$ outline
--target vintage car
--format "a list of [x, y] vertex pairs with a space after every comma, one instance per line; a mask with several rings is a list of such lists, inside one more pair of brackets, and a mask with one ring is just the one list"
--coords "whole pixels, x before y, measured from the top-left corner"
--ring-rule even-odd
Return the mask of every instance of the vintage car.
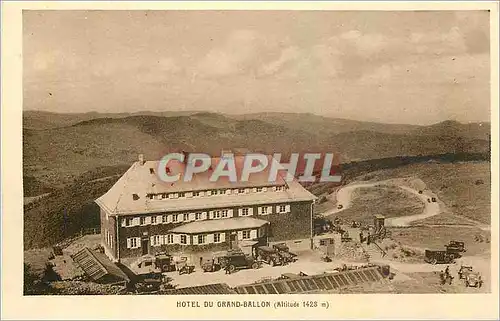
[[464, 279], [468, 276], [467, 275], [473, 272], [473, 270], [472, 266], [467, 266], [461, 265], [461, 266], [458, 272], [459, 279]]
[[228, 272], [231, 273], [235, 272], [236, 270], [245, 269], [257, 269], [261, 267], [260, 261], [255, 260], [252, 256], [242, 253], [227, 253], [227, 255], [219, 258], [222, 268], [227, 269]]
[[444, 264], [455, 263], [455, 257], [452, 252], [451, 254], [444, 250], [425, 250], [425, 254], [424, 261], [428, 263], [435, 264]]
[[450, 252], [466, 252], [465, 243], [461, 241], [455, 241], [453, 240], [448, 243], [450, 244], [445, 245], [445, 246], [449, 253]]
[[469, 272], [465, 278], [465, 286], [468, 287], [476, 287], [481, 288], [483, 283], [482, 279], [480, 274], [476, 272]]
[[290, 252], [289, 247], [284, 243], [278, 243], [273, 245], [273, 249], [275, 249], [282, 259], [284, 264], [289, 264], [287, 263], [295, 262], [297, 259], [297, 255], [294, 253]]
[[257, 258], [258, 258], [263, 261], [272, 266], [280, 265], [284, 265], [284, 259], [279, 255], [278, 251], [274, 248], [273, 248], [266, 246], [258, 246], [256, 250]]

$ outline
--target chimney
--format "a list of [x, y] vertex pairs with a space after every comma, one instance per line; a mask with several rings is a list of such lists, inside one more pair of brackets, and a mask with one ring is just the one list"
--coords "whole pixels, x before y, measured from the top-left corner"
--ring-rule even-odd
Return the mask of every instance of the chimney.
[[140, 165], [144, 165], [145, 161], [144, 160], [144, 156], [143, 154], [139, 154], [138, 158]]

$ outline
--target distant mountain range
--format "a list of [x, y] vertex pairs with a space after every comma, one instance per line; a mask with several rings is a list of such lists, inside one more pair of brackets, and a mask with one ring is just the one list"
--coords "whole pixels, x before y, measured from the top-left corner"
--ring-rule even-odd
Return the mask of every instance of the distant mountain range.
[[151, 112], [132, 114], [106, 114], [96, 113], [74, 114], [58, 114], [36, 111], [26, 111], [23, 116], [23, 155], [25, 179], [45, 190], [44, 187], [60, 187], [72, 182], [78, 176], [101, 167], [129, 164], [136, 160], [139, 154], [144, 154], [146, 159], [158, 159], [166, 153], [181, 150], [218, 154], [222, 149], [243, 148], [253, 151], [270, 153], [279, 152], [286, 154], [293, 152], [335, 152], [340, 154], [343, 162], [388, 157], [422, 155], [455, 152], [486, 152], [489, 146], [490, 123], [462, 124], [451, 120], [428, 126], [385, 124], [324, 117], [311, 114], [265, 113], [238, 115], [226, 115], [203, 112], [169, 112], [159, 113]]

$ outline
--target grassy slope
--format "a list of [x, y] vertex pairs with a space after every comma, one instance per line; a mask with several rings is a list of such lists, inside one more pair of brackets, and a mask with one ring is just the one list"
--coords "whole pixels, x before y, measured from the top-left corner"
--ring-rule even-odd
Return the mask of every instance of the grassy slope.
[[[491, 180], [489, 162], [470, 162], [466, 163], [434, 164], [415, 164], [388, 170], [378, 171], [370, 174], [375, 180], [382, 180], [395, 177], [418, 177], [443, 201], [452, 214], [458, 215], [484, 223], [489, 224], [491, 220], [491, 209], [490, 204], [491, 192], [490, 188]], [[437, 218], [429, 218], [430, 222], [435, 221]], [[483, 183], [477, 184], [480, 179]]]
[[[328, 128], [328, 122], [324, 121], [321, 126], [314, 127], [315, 122], [309, 122], [309, 127], [299, 126], [296, 120], [282, 124], [259, 119], [237, 120], [216, 114], [201, 113], [189, 116], [164, 117], [152, 116], [134, 116], [118, 118], [103, 118], [84, 121], [71, 126], [44, 130], [24, 129], [23, 148], [24, 175], [33, 178], [49, 187], [60, 187], [69, 183], [75, 178], [85, 172], [100, 166], [111, 166], [130, 163], [136, 159], [138, 154], [144, 154], [147, 159], [158, 159], [169, 151], [185, 150], [218, 154], [222, 149], [243, 147], [253, 151], [259, 151], [269, 153], [279, 152], [283, 153], [312, 151], [321, 152], [338, 152], [344, 161], [348, 161], [379, 158], [401, 155], [435, 154], [454, 151], [457, 137], [427, 136], [404, 134], [395, 129], [393, 133], [377, 132], [382, 126], [357, 122], [351, 128], [355, 132], [322, 131], [321, 128]], [[465, 140], [465, 148], [469, 151], [482, 151], [486, 149], [487, 141]]]
[[343, 211], [338, 215], [343, 219], [350, 221], [354, 220], [359, 221], [365, 224], [373, 224], [373, 215], [377, 214], [381, 214], [387, 217], [394, 217], [418, 214], [422, 212], [424, 205], [417, 197], [406, 192], [396, 187], [389, 186], [385, 187], [368, 187], [360, 188], [354, 191], [351, 206]]

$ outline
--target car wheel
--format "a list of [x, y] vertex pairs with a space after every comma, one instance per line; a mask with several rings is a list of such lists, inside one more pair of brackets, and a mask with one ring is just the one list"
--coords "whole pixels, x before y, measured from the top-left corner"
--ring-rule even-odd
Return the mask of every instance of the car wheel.
[[255, 263], [252, 263], [251, 268], [254, 269], [258, 269], [259, 265], [257, 262], [253, 262]]
[[436, 265], [437, 263], [437, 259], [433, 259], [431, 262], [431, 264]]
[[234, 265], [230, 265], [228, 269], [230, 273], [231, 273], [235, 272], [236, 268]]

